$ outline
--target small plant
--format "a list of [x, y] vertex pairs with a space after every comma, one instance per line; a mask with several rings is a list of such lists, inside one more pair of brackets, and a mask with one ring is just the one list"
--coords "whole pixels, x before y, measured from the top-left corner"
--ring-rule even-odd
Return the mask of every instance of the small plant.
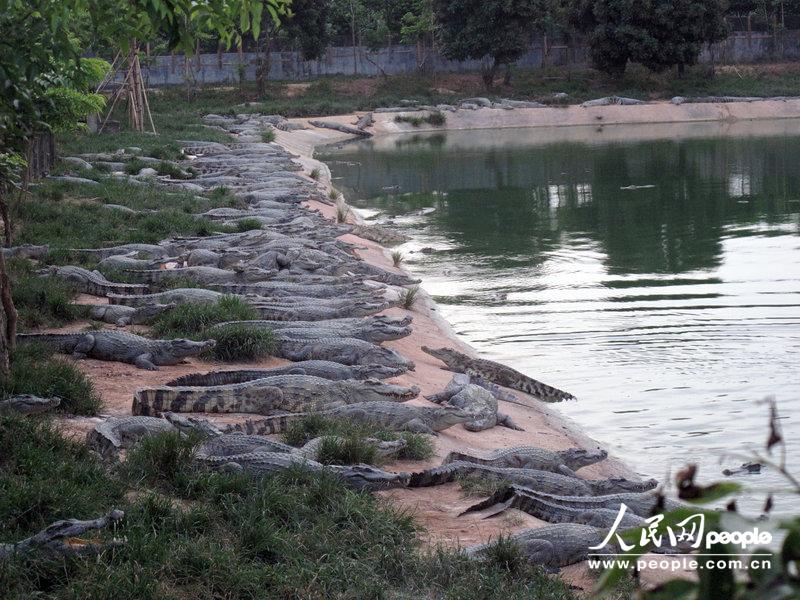
[[60, 326], [85, 316], [87, 311], [71, 302], [77, 295], [77, 290], [72, 283], [53, 277], [39, 277], [27, 261], [14, 260], [7, 263], [12, 281], [12, 297], [18, 312], [20, 326], [27, 328], [36, 328], [46, 326]]
[[407, 123], [415, 127], [419, 127], [426, 123], [436, 127], [443, 126], [446, 122], [446, 116], [440, 111], [434, 111], [425, 116], [413, 115], [397, 115], [394, 120], [396, 123]]
[[261, 138], [263, 142], [268, 143], [274, 142], [276, 138], [276, 134], [274, 128], [270, 128], [263, 130], [261, 134]]
[[418, 285], [416, 285], [405, 289], [401, 295], [400, 300], [400, 304], [404, 309], [410, 310], [416, 301], [419, 290], [420, 289]]
[[397, 455], [398, 459], [415, 460], [426, 460], [434, 456], [435, 451], [434, 444], [428, 436], [422, 434], [405, 432], [400, 435], [406, 442], [406, 446]]
[[174, 308], [160, 313], [153, 321], [153, 331], [156, 336], [168, 338], [196, 338], [205, 330], [213, 325], [228, 321], [253, 320], [258, 318], [257, 311], [237, 296], [224, 296], [214, 303], [206, 303], [202, 304], [192, 303], [181, 304]]
[[10, 377], [0, 380], [0, 396], [19, 394], [31, 394], [46, 398], [55, 396], [61, 399], [59, 410], [73, 414], [94, 415], [100, 410], [102, 403], [91, 382], [77, 367], [70, 363], [55, 357], [50, 349], [42, 345], [25, 343], [21, 345], [12, 353], [10, 363]]
[[158, 164], [157, 169], [159, 175], [169, 176], [173, 179], [191, 179], [194, 177], [193, 172], [185, 171], [173, 162], [162, 161]]
[[377, 461], [377, 454], [375, 446], [366, 441], [360, 437], [325, 437], [318, 450], [316, 460], [323, 464], [343, 465], [362, 464], [375, 464]]
[[321, 176], [321, 172], [319, 168], [314, 168], [310, 173], [311, 180], [312, 179], [316, 181], [319, 180]]
[[341, 194], [336, 188], [332, 187], [331, 188], [328, 194], [329, 199], [335, 202], [339, 200], [341, 196]]
[[128, 480], [138, 485], [145, 482], [167, 488], [178, 489], [184, 489], [192, 474], [192, 470], [190, 466], [193, 462], [194, 450], [199, 438], [192, 436], [186, 437], [177, 432], [173, 433], [168, 432], [158, 435], [144, 437], [134, 450], [129, 453], [124, 463], [123, 470], [124, 474]]
[[429, 114], [426, 120], [430, 125], [437, 126], [443, 126], [446, 122], [446, 118], [443, 112], [440, 111], [436, 111]]
[[134, 158], [126, 163], [124, 167], [125, 172], [130, 175], [137, 175], [140, 171], [148, 166], [145, 162], [137, 158]]
[[213, 350], [213, 355], [218, 359], [224, 361], [250, 361], [268, 356], [275, 351], [276, 341], [273, 332], [269, 330], [252, 328], [245, 325], [230, 325], [209, 330], [204, 337], [216, 340], [216, 344]]
[[350, 209], [347, 205], [343, 203], [338, 203], [337, 208], [336, 217], [337, 223], [346, 223], [350, 213]]
[[507, 480], [491, 480], [475, 475], [464, 475], [456, 478], [464, 495], [469, 497], [478, 496], [489, 496], [512, 484]]
[[396, 250], [391, 253], [391, 257], [393, 262], [394, 267], [398, 267], [400, 266], [404, 259], [404, 255], [400, 251]]
[[246, 218], [240, 220], [236, 222], [236, 230], [239, 232], [244, 232], [252, 230], [257, 230], [262, 229], [263, 223], [259, 219], [253, 218]]
[[160, 145], [150, 147], [146, 152], [147, 156], [166, 161], [171, 160], [180, 160], [184, 158], [184, 154], [180, 145], [175, 142], [168, 142]]

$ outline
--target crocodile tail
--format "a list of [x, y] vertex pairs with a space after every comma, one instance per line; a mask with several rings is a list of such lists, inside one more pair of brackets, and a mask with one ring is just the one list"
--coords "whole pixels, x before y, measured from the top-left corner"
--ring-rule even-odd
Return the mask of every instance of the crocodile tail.
[[460, 461], [461, 462], [466, 462], [475, 464], [488, 465], [492, 462], [477, 456], [457, 451], [451, 451], [444, 459], [442, 465]]
[[196, 398], [196, 392], [174, 388], [155, 388], [151, 389], [140, 389], [135, 392], [132, 407], [132, 415], [159, 416], [163, 412], [206, 412], [208, 401], [201, 398]]
[[493, 512], [491, 516], [498, 514], [511, 507], [518, 496], [516, 486], [505, 486], [497, 491], [488, 498], [469, 507], [457, 516], [461, 516], [473, 512], [482, 511], [494, 507], [498, 507], [497, 511]]
[[130, 306], [137, 307], [146, 304], [146, 295], [128, 295], [111, 293], [106, 294], [109, 304], [114, 305]]
[[68, 334], [16, 334], [16, 341], [19, 343], [35, 343], [44, 344], [53, 348], [58, 352], [72, 352], [72, 347], [77, 340], [85, 335], [84, 333]]
[[307, 416], [308, 413], [294, 413], [296, 414], [279, 415], [256, 420], [248, 420], [241, 424], [234, 425], [230, 430], [235, 431], [241, 431], [250, 435], [267, 435], [285, 432], [290, 427], [292, 423]]
[[166, 269], [126, 269], [123, 271], [141, 278], [147, 283], [153, 284], [154, 283], [158, 283], [162, 281], [167, 271]]
[[246, 382], [261, 378], [269, 375], [269, 372], [264, 370], [236, 370], [232, 371], [219, 371], [202, 374], [194, 373], [178, 377], [163, 384], [168, 387], [182, 387], [191, 386], [195, 387], [227, 385]]
[[427, 487], [444, 484], [454, 481], [459, 473], [459, 469], [457, 465], [449, 464], [429, 469], [419, 472], [412, 473], [407, 487]]

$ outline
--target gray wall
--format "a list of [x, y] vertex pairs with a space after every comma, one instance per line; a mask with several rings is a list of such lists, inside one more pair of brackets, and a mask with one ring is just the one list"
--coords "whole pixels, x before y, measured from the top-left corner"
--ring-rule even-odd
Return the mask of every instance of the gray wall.
[[[305, 80], [324, 75], [380, 75], [382, 69], [388, 74], [414, 73], [423, 59], [415, 46], [395, 45], [372, 52], [363, 47], [331, 47], [321, 60], [305, 62], [297, 51], [272, 52], [269, 78], [275, 80]], [[239, 65], [244, 64], [244, 75], [247, 82], [255, 79], [255, 53], [224, 53], [220, 54], [203, 54], [187, 59], [180, 55], [150, 57], [143, 66], [144, 75], [150, 86], [184, 84], [188, 73], [199, 83], [237, 83], [239, 79]], [[742, 63], [775, 60], [792, 60], [800, 58], [800, 30], [791, 30], [777, 36], [755, 32], [749, 35], [745, 32], [732, 34], [728, 39], [703, 52], [701, 62]], [[582, 45], [571, 46], [553, 45], [548, 48], [547, 65], [588, 65], [588, 49]], [[451, 61], [429, 51], [425, 64], [426, 70], [438, 72], [455, 72], [475, 70], [481, 66], [481, 61]], [[517, 62], [518, 66], [533, 68], [542, 67], [543, 44], [541, 40], [532, 45], [531, 50]]]

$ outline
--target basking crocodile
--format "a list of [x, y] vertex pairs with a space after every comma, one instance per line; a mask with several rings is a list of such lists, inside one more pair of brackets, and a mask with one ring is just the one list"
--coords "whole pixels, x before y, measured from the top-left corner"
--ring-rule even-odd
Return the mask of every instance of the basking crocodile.
[[472, 414], [474, 419], [464, 424], [464, 428], [470, 431], [481, 431], [499, 425], [518, 430], [523, 430], [515, 424], [508, 415], [498, 412], [498, 403], [496, 398], [488, 391], [476, 385], [469, 384], [454, 389], [449, 387], [446, 391], [427, 398], [432, 401], [439, 404], [446, 403], [453, 406], [457, 406]]
[[352, 338], [289, 338], [284, 335], [278, 341], [275, 356], [293, 361], [324, 360], [341, 363], [347, 365], [359, 365], [376, 364], [394, 368], [402, 368], [408, 370], [414, 370], [415, 366], [413, 362], [405, 358], [395, 351], [363, 340]]
[[[602, 554], [612, 554], [618, 552], [617, 546], [612, 542], [598, 550], [590, 550], [591, 547], [598, 546], [605, 540], [608, 532], [606, 528], [574, 523], [559, 523], [559, 524], [530, 529], [511, 535], [508, 539], [519, 547], [524, 557], [532, 564], [555, 569], [580, 562], [588, 558], [589, 553]], [[468, 548], [465, 551], [468, 556], [478, 559], [487, 558], [494, 545], [492, 542]]]
[[119, 418], [109, 418], [97, 425], [87, 435], [87, 446], [105, 458], [114, 458], [120, 450], [130, 448], [139, 442], [143, 438], [163, 433], [177, 431], [173, 425], [165, 419], [143, 416], [135, 416]]
[[188, 357], [196, 356], [208, 349], [213, 348], [216, 342], [212, 340], [198, 342], [184, 339], [166, 340], [154, 340], [121, 331], [102, 330], [98, 331], [59, 334], [18, 334], [17, 341], [21, 343], [38, 342], [52, 347], [59, 353], [71, 354], [76, 359], [92, 358], [99, 360], [123, 362], [133, 364], [142, 369], [158, 370], [158, 366], [178, 364]]
[[7, 413], [13, 413], [26, 415], [42, 413], [58, 407], [61, 403], [61, 399], [57, 397], [45, 398], [28, 394], [16, 394], [0, 400], [0, 414]]
[[544, 401], [555, 402], [574, 399], [573, 395], [533, 379], [507, 366], [485, 359], [473, 358], [449, 348], [432, 349], [423, 345], [422, 350], [445, 363], [450, 370], [477, 376], [494, 383], [530, 394]]
[[213, 303], [226, 296], [225, 295], [215, 291], [198, 288], [178, 288], [162, 292], [150, 294], [124, 296], [111, 294], [108, 296], [109, 304], [138, 307], [156, 304], [185, 303]]
[[568, 496], [588, 496], [601, 495], [627, 491], [643, 492], [655, 488], [657, 484], [656, 480], [633, 481], [622, 478], [613, 478], [601, 480], [589, 480], [559, 474], [547, 471], [494, 467], [459, 461], [413, 474], [408, 487], [426, 487], [444, 484], [454, 481], [461, 476], [474, 476], [491, 481], [512, 483], [545, 493]]
[[518, 404], [522, 404], [517, 396], [507, 391], [501, 387], [480, 377], [463, 373], [454, 373], [453, 376], [443, 392], [428, 397], [431, 401], [438, 402], [440, 398], [446, 399], [459, 392], [463, 388], [469, 384], [476, 385], [483, 388], [493, 395], [499, 401], [504, 401]]
[[300, 329], [313, 331], [316, 337], [347, 337], [360, 339], [375, 343], [400, 339], [411, 334], [412, 330], [408, 325], [407, 320], [383, 316], [375, 316], [364, 318], [348, 318], [319, 321], [271, 321], [267, 320], [235, 321], [221, 323], [214, 327], [222, 327], [233, 324], [245, 326], [249, 328], [266, 329], [278, 331], [283, 330], [296, 330]]
[[90, 305], [90, 316], [94, 319], [119, 326], [125, 326], [133, 324], [142, 324], [148, 322], [163, 311], [174, 308], [177, 304], [171, 303], [169, 304], [157, 304], [134, 307], [119, 305], [104, 304], [102, 305]]
[[247, 300], [257, 310], [262, 319], [289, 321], [315, 321], [372, 315], [390, 307], [391, 303], [383, 302], [371, 302], [356, 300], [343, 306], [322, 306], [311, 304], [278, 303], [263, 301]]
[[[472, 417], [462, 410], [454, 407], [419, 407], [401, 403], [387, 402], [368, 402], [339, 407], [331, 410], [318, 412], [314, 414], [333, 419], [343, 419], [360, 423], [366, 423], [396, 431], [408, 431], [414, 433], [425, 433], [432, 434], [468, 420]], [[283, 432], [293, 423], [306, 418], [310, 413], [299, 413], [271, 417], [232, 426], [232, 430], [245, 431], [246, 433], [263, 435]]]
[[565, 509], [593, 511], [599, 509], [610, 510], [617, 514], [622, 503], [626, 505], [630, 513], [639, 517], [646, 518], [658, 513], [675, 510], [685, 505], [675, 501], [664, 498], [652, 490], [643, 492], [625, 492], [593, 496], [581, 496], [552, 494], [519, 485], [512, 484], [499, 490], [487, 499], [469, 507], [462, 514], [493, 508], [491, 516], [510, 508], [515, 508], [536, 516], [531, 510], [540, 510], [541, 505], [535, 503], [540, 500]]
[[244, 473], [256, 478], [269, 476], [293, 468], [304, 468], [316, 472], [329, 473], [341, 480], [344, 484], [357, 490], [366, 490], [371, 491], [405, 486], [408, 479], [408, 473], [392, 473], [367, 465], [336, 466], [332, 465], [325, 465], [298, 455], [286, 453], [254, 452], [242, 454], [219, 457], [196, 457], [198, 463], [211, 469], [225, 472]]
[[310, 360], [293, 363], [285, 366], [268, 369], [217, 371], [204, 374], [188, 374], [166, 382], [165, 386], [216, 386], [240, 383], [277, 375], [295, 374], [308, 375], [331, 380], [339, 380], [354, 379], [358, 380], [371, 379], [384, 379], [401, 375], [406, 369], [393, 368], [380, 365], [346, 365], [328, 361]]
[[237, 384], [197, 387], [165, 387], [138, 390], [135, 394], [132, 409], [133, 414], [157, 414], [164, 411], [177, 412], [250, 413], [268, 415], [276, 411], [295, 412], [308, 412], [328, 409], [353, 403], [389, 400], [401, 402], [416, 397], [419, 393], [419, 388], [386, 384], [377, 380], [348, 380], [336, 381], [305, 375], [278, 375]]
[[3, 247], [1, 250], [4, 257], [7, 260], [14, 258], [23, 258], [35, 260], [39, 260], [48, 254], [49, 250], [49, 245], [37, 245], [25, 244], [20, 246], [8, 247]]
[[244, 282], [251, 281], [260, 281], [268, 279], [274, 275], [276, 271], [268, 271], [256, 268], [250, 268], [238, 270], [223, 269], [207, 266], [190, 266], [170, 269], [127, 270], [127, 272], [148, 283], [157, 283], [172, 280], [190, 280], [202, 285], [213, 284], [225, 284], [240, 281]]
[[351, 232], [353, 235], [385, 245], [402, 244], [410, 239], [407, 235], [381, 226], [373, 225], [356, 224], [351, 227]]
[[78, 290], [83, 293], [99, 296], [106, 296], [110, 294], [123, 295], [143, 294], [148, 292], [148, 286], [140, 284], [114, 283], [110, 281], [97, 271], [91, 271], [75, 266], [51, 266], [39, 271], [38, 274], [43, 277], [55, 277], [75, 284]]
[[294, 282], [274, 279], [257, 283], [229, 284], [211, 284], [213, 289], [230, 294], [250, 294], [275, 297], [298, 296], [326, 298], [338, 297], [356, 292], [369, 292], [374, 290], [360, 283], [333, 283], [329, 284]]
[[604, 450], [591, 451], [580, 448], [571, 448], [559, 451], [553, 451], [531, 446], [520, 446], [503, 449], [499, 449], [486, 454], [471, 454], [466, 452], [456, 451], [451, 452], [444, 458], [443, 465], [458, 461], [503, 468], [520, 468], [554, 472], [570, 476], [575, 476], [575, 471], [585, 466], [591, 465], [606, 459], [609, 454]]
[[91, 249], [70, 249], [70, 252], [77, 254], [87, 254], [97, 258], [101, 259], [116, 255], [127, 255], [133, 253], [146, 256], [152, 259], [163, 259], [175, 255], [168, 247], [150, 244], [131, 243], [107, 248]]

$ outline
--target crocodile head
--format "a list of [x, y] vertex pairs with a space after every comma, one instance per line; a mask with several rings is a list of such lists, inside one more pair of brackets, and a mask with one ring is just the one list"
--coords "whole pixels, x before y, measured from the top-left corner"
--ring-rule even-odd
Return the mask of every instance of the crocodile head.
[[348, 486], [358, 490], [366, 490], [370, 491], [374, 490], [387, 489], [406, 486], [410, 477], [409, 473], [393, 473], [385, 471], [375, 467], [363, 464], [343, 466], [337, 466], [329, 465], [325, 469], [336, 472], [340, 477], [342, 477]]
[[427, 424], [435, 431], [439, 431], [460, 423], [463, 423], [474, 419], [474, 414], [455, 406], [448, 405], [429, 409], [427, 414], [431, 422]]
[[376, 379], [368, 379], [362, 381], [354, 382], [349, 387], [353, 397], [358, 396], [359, 392], [363, 393], [363, 397], [365, 401], [377, 400], [401, 402], [415, 398], [419, 395], [420, 389], [416, 386], [407, 387], [398, 385], [388, 384]]
[[451, 369], [464, 370], [459, 368], [461, 354], [450, 348], [445, 348], [433, 349], [426, 346], [422, 346], [422, 350], [428, 354], [442, 361]]
[[406, 369], [385, 366], [376, 364], [370, 364], [366, 365], [354, 365], [350, 367], [354, 379], [386, 379], [386, 378], [398, 376], [406, 372]]
[[167, 304], [149, 304], [137, 308], [137, 312], [140, 317], [144, 319], [152, 318], [161, 312], [168, 310], [177, 306], [176, 302]]
[[558, 453], [565, 465], [571, 469], [575, 470], [585, 466], [591, 465], [606, 459], [608, 455], [607, 451], [598, 449], [593, 451], [587, 450], [580, 448], [571, 448]]
[[415, 370], [414, 362], [405, 358], [395, 351], [381, 346], [374, 345], [374, 347], [364, 352], [359, 356], [347, 361], [354, 364], [362, 361], [388, 367], [401, 368], [408, 370]]
[[591, 481], [591, 486], [596, 495], [611, 494], [625, 492], [633, 492], [638, 493], [652, 490], [658, 486], [658, 481], [654, 479], [650, 479], [642, 481], [636, 481], [623, 478], [610, 478], [605, 480], [595, 480]]
[[397, 340], [412, 334], [412, 329], [408, 326], [399, 326], [381, 321], [377, 321], [370, 324], [371, 333], [376, 337], [372, 338], [381, 341], [386, 341]]
[[196, 341], [185, 339], [177, 339], [167, 341], [159, 345], [155, 353], [171, 359], [180, 359], [188, 357], [196, 356], [208, 349], [213, 348], [216, 344], [216, 340]]

